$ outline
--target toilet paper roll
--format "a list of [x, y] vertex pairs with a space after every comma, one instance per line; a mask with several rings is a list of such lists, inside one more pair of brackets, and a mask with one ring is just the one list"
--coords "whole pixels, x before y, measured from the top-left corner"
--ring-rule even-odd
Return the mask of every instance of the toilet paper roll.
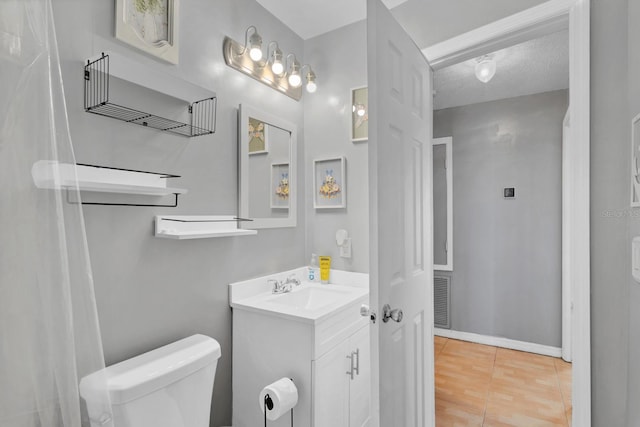
[[264, 387], [259, 396], [259, 404], [262, 411], [264, 412], [265, 408], [265, 396], [269, 395], [273, 403], [273, 407], [271, 409], [267, 408], [267, 418], [272, 421], [276, 420], [289, 411], [298, 403], [298, 394], [296, 386], [290, 378], [281, 378], [281, 379]]

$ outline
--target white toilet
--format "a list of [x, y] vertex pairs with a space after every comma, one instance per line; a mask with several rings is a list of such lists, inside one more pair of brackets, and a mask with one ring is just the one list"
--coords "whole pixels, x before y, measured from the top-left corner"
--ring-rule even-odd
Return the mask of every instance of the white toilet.
[[[203, 335], [194, 335], [116, 364], [84, 377], [80, 383], [80, 394], [86, 401], [92, 427], [101, 427], [112, 424], [116, 427], [209, 427], [211, 401], [217, 362], [221, 354], [220, 344], [215, 340]], [[113, 423], [103, 412], [100, 404], [106, 388], [111, 400], [113, 415]]]

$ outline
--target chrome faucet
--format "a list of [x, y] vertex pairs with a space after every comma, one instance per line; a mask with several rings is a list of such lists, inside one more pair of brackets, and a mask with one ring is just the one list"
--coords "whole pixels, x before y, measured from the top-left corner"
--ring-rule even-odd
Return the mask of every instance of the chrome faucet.
[[292, 291], [293, 285], [298, 286], [300, 285], [301, 281], [294, 276], [296, 275], [291, 275], [283, 281], [273, 279], [269, 279], [268, 282], [272, 287], [272, 293], [277, 294], [286, 293]]

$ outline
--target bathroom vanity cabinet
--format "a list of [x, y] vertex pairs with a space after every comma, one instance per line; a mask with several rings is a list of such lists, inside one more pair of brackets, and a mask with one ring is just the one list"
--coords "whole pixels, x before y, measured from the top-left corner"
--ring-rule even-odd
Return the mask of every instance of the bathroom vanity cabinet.
[[[294, 427], [367, 427], [370, 423], [370, 319], [360, 315], [360, 306], [368, 303], [368, 288], [333, 285], [316, 285], [304, 283], [288, 294], [274, 295], [269, 291], [243, 293], [242, 288], [230, 288], [230, 303], [233, 309], [233, 341], [232, 350], [233, 414], [232, 425], [239, 427], [253, 427], [265, 424], [258, 395], [264, 387], [284, 377], [291, 378], [298, 389], [298, 403], [294, 409]], [[268, 422], [268, 427], [290, 427], [291, 421], [289, 415], [283, 415], [280, 419]], [[337, 295], [335, 303], [318, 302], [332, 299], [331, 293]]]
[[322, 356], [312, 362], [313, 405], [313, 426], [360, 427], [368, 427], [370, 420], [370, 343], [369, 328], [367, 324]]

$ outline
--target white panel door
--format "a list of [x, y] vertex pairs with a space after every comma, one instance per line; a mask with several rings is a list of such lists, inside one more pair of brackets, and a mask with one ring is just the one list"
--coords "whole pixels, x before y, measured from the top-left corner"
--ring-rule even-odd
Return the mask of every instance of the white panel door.
[[[384, 427], [421, 427], [434, 425], [433, 346], [433, 256], [431, 187], [432, 183], [432, 110], [431, 69], [425, 58], [380, 0], [368, 0], [367, 14], [369, 106], [369, 151], [371, 262], [371, 305], [377, 310], [378, 318], [372, 329], [372, 386], [374, 413], [379, 411], [379, 426]], [[383, 307], [387, 303], [391, 309], [403, 311], [391, 311], [393, 318], [384, 323]]]

